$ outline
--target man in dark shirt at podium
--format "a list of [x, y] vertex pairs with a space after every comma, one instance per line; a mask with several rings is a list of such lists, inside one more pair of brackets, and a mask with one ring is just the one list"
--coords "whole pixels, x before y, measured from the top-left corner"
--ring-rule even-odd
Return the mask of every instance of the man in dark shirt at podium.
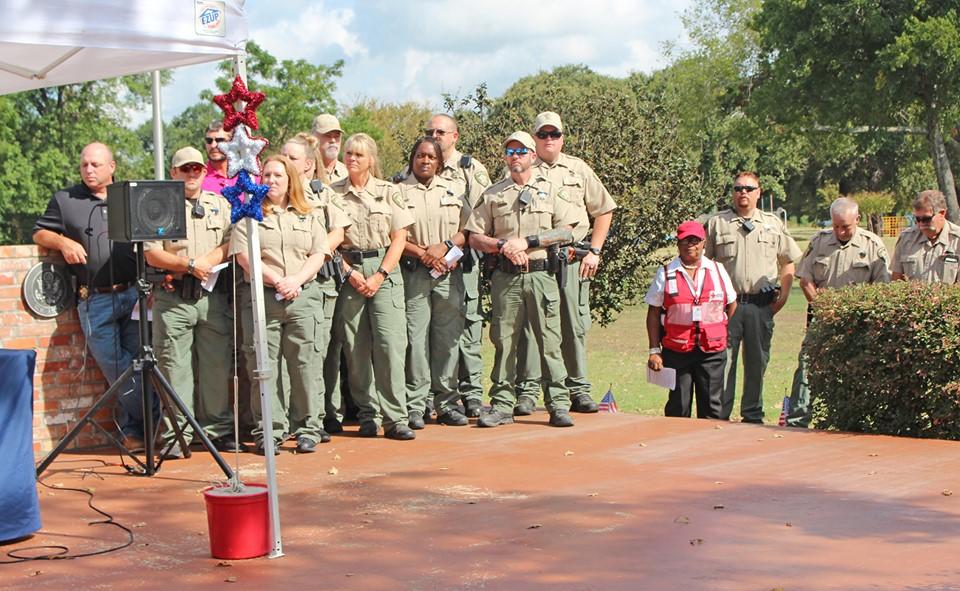
[[[130, 365], [139, 348], [139, 328], [136, 320], [130, 318], [137, 299], [136, 281], [137, 277], [136, 262], [132, 243], [111, 241], [108, 235], [107, 188], [112, 182], [116, 166], [111, 150], [104, 144], [96, 142], [88, 145], [81, 152], [80, 167], [81, 183], [55, 193], [42, 216], [35, 223], [33, 237], [35, 244], [61, 253], [77, 282], [78, 310], [81, 327], [87, 346], [108, 382], [112, 385]], [[119, 394], [119, 424], [125, 446], [132, 451], [143, 449], [143, 422], [140, 386], [131, 378], [128, 385], [122, 387]]]

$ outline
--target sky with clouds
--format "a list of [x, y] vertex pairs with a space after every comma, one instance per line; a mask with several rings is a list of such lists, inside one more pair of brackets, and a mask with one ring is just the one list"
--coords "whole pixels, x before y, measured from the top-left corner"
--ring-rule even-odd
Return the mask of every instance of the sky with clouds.
[[[280, 1], [248, 0], [246, 6], [251, 39], [279, 59], [299, 59], [328, 64], [343, 58], [345, 65], [334, 96], [341, 105], [351, 105], [367, 97], [389, 102], [416, 101], [438, 106], [443, 93], [465, 95], [485, 81], [492, 96], [500, 96], [517, 78], [565, 64], [581, 63], [600, 73], [621, 77], [635, 71], [649, 72], [665, 65], [664, 43], [684, 44], [685, 38], [679, 16], [690, 0], [550, 0], [488, 0], [481, 2], [466, 0], [284, 0]], [[176, 69], [173, 83], [163, 90], [164, 116], [168, 119], [196, 101], [200, 90], [211, 87], [215, 76], [213, 64]]]

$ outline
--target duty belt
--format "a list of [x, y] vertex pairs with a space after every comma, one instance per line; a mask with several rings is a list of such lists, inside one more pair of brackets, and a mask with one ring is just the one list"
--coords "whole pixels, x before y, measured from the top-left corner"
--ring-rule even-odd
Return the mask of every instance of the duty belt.
[[760, 306], [765, 306], [771, 304], [773, 300], [777, 296], [772, 297], [767, 293], [757, 293], [753, 294], [747, 293], [745, 294], [739, 294], [737, 297], [737, 302], [741, 304], [752, 304]]
[[344, 260], [351, 264], [362, 264], [363, 259], [372, 258], [385, 255], [386, 249], [382, 249], [364, 250], [351, 250], [341, 249], [341, 254]]
[[83, 284], [79, 285], [78, 290], [78, 296], [80, 300], [85, 300], [93, 293], [105, 294], [108, 293], [120, 293], [125, 291], [134, 285], [134, 281], [123, 283], [119, 283], [108, 286], [90, 286]]
[[405, 256], [401, 256], [400, 265], [405, 269], [410, 272], [415, 271], [419, 267], [430, 268], [423, 264], [421, 260], [415, 257]]
[[516, 265], [511, 262], [505, 257], [500, 257], [498, 264], [498, 269], [504, 272], [512, 274], [519, 274], [540, 271], [551, 271], [548, 259], [529, 260], [527, 265], [521, 266]]

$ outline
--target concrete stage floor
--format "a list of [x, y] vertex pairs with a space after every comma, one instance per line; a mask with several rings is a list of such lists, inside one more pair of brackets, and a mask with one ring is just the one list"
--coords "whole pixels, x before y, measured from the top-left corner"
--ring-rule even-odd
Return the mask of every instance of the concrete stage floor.
[[[206, 452], [166, 463], [154, 478], [127, 477], [114, 455], [64, 454], [43, 477], [48, 484], [94, 488], [96, 505], [135, 532], [135, 543], [125, 550], [88, 558], [0, 565], [0, 589], [363, 589], [406, 590], [454, 589], [851, 590], [960, 590], [960, 443], [792, 430], [775, 427], [617, 414], [577, 415], [575, 429], [550, 428], [542, 411], [517, 424], [488, 429], [429, 426], [412, 442], [360, 439], [349, 431], [310, 456], [283, 451], [278, 460], [285, 558], [221, 562], [210, 557], [202, 489], [222, 476]], [[2, 551], [42, 544], [66, 545], [74, 554], [122, 544], [127, 535], [111, 526], [86, 526], [100, 516], [87, 508], [85, 494], [41, 488], [43, 529], [31, 539], [1, 547]], [[241, 473], [248, 482], [263, 481], [263, 458], [241, 455]]]

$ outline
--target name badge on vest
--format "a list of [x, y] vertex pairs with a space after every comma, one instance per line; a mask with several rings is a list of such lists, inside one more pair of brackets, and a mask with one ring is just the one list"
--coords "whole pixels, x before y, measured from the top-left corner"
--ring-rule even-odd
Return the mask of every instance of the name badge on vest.
[[702, 310], [700, 305], [693, 306], [691, 311], [692, 315], [691, 320], [694, 322], [702, 322]]

